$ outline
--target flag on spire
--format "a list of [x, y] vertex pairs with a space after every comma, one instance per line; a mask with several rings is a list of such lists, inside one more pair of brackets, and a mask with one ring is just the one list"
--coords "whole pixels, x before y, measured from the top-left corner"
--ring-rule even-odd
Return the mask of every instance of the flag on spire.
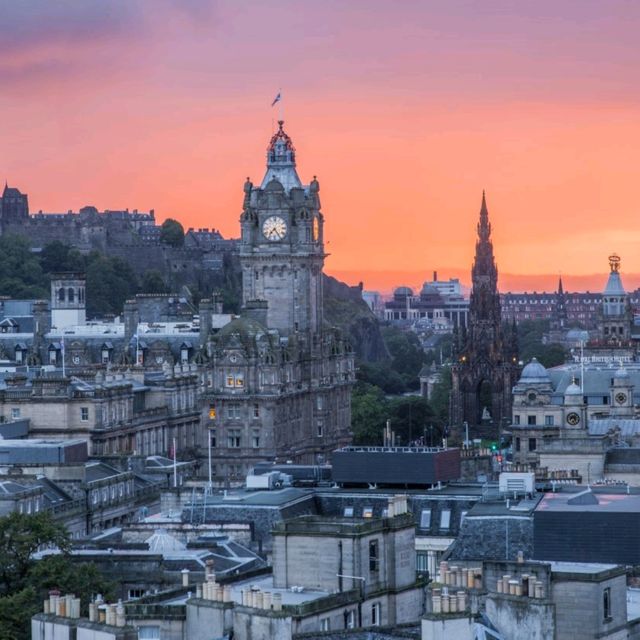
[[281, 92], [279, 91], [276, 96], [272, 102], [271, 107], [275, 106], [275, 104], [281, 101]]

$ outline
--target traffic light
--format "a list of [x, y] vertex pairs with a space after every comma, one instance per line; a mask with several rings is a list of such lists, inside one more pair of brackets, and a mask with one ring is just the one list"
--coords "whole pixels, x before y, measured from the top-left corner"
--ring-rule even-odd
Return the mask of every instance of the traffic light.
[[491, 448], [492, 452], [493, 452], [497, 451], [498, 448], [497, 443], [493, 442], [491, 445]]

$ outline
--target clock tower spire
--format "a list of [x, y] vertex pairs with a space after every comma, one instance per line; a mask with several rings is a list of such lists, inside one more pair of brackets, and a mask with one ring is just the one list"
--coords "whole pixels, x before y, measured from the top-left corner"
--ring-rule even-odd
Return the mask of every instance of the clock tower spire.
[[245, 184], [243, 210], [240, 220], [242, 233], [240, 255], [243, 277], [243, 304], [255, 300], [267, 301], [267, 328], [278, 330], [282, 334], [318, 334], [322, 326], [322, 271], [325, 258], [323, 240], [323, 216], [320, 210], [319, 184], [315, 176], [307, 186], [302, 183], [296, 171], [296, 153], [292, 140], [285, 131], [282, 119], [277, 131], [272, 137], [267, 148], [267, 168], [260, 187], [255, 187], [248, 178]]

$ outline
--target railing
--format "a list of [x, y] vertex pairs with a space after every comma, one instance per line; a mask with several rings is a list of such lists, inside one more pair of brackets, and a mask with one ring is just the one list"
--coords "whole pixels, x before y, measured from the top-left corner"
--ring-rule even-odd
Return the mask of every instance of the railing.
[[399, 447], [359, 446], [347, 446], [338, 450], [338, 452], [355, 452], [378, 453], [409, 453], [413, 454], [418, 453], [437, 453], [447, 450], [442, 447]]

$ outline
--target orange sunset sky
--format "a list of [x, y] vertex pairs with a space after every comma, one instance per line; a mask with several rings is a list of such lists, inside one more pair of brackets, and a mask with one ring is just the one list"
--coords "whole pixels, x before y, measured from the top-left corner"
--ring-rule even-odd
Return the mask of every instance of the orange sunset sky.
[[561, 272], [567, 289], [599, 289], [605, 284], [608, 254], [620, 253], [626, 287], [639, 286], [640, 120], [640, 2], [618, 0], [456, 1], [156, 0], [60, 0], [0, 1], [0, 176], [29, 194], [31, 210], [64, 211], [91, 203], [100, 208], [155, 209], [158, 220], [175, 216], [187, 226], [219, 228], [225, 236], [237, 236], [244, 178], [262, 179], [266, 147], [279, 109], [269, 104], [282, 87], [285, 126], [298, 150], [298, 170], [304, 183], [317, 173], [326, 221], [327, 271], [349, 282], [385, 291], [395, 284], [417, 285], [437, 270], [441, 278], [460, 277], [468, 283], [482, 189], [486, 189], [502, 290], [552, 289]]

